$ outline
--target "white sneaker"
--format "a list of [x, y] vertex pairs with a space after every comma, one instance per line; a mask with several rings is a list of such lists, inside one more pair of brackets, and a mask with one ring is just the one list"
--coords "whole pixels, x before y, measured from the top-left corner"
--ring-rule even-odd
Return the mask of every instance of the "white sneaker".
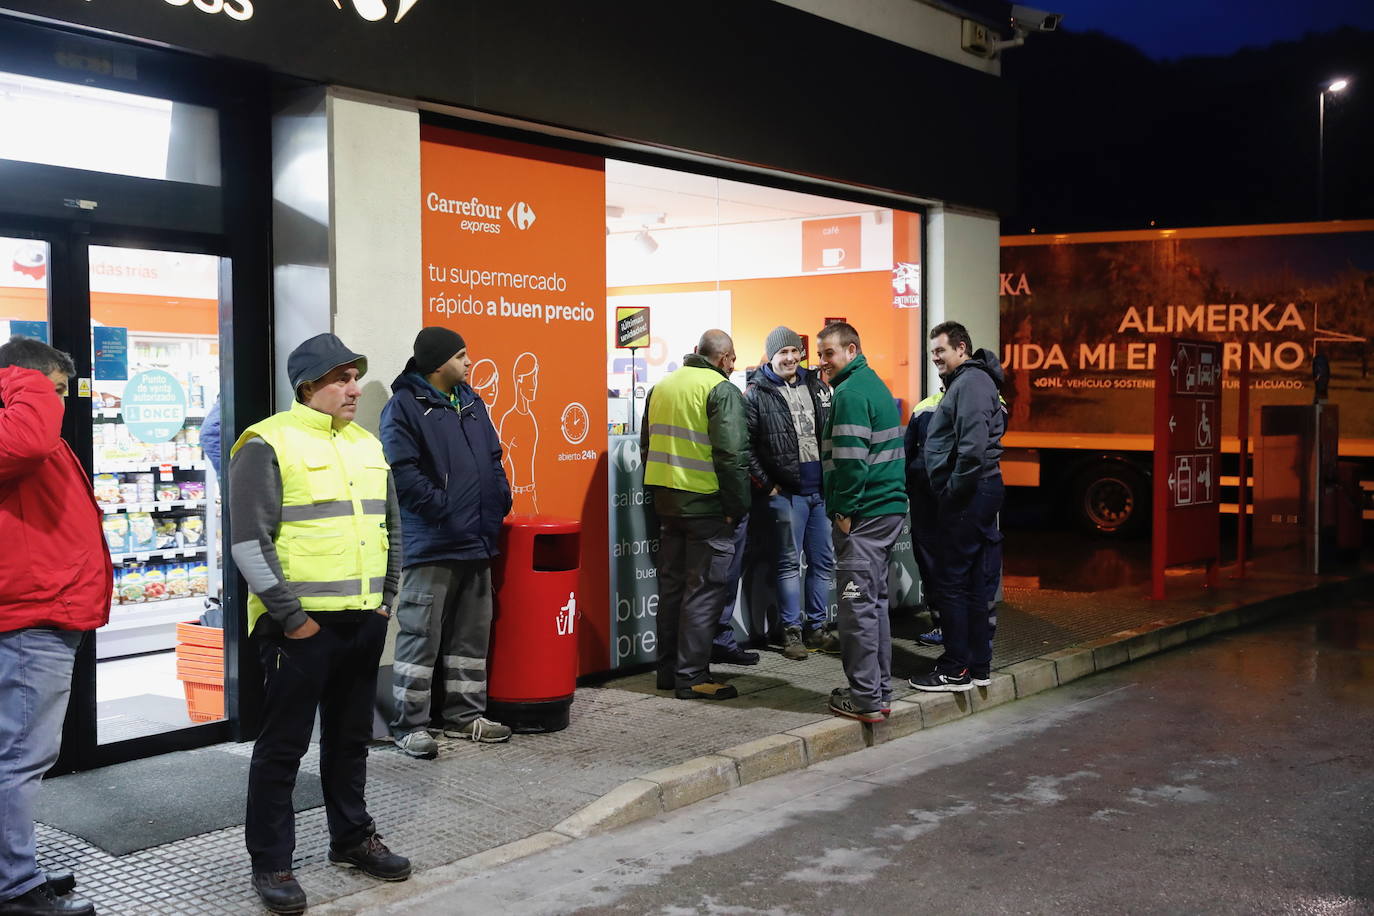
[[455, 738], [464, 738], [483, 743], [499, 743], [507, 741], [511, 738], [512, 730], [507, 726], [479, 716], [475, 719], [460, 726], [445, 726], [443, 733], [446, 737]]
[[409, 756], [420, 759], [435, 759], [438, 754], [438, 744], [426, 729], [418, 729], [400, 738], [393, 739], [396, 746]]

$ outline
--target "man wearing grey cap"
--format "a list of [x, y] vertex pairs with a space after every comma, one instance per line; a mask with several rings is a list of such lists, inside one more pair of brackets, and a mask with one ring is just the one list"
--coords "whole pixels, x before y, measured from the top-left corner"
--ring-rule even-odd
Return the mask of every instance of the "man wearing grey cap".
[[[801, 335], [782, 325], [768, 334], [764, 345], [767, 362], [752, 377], [744, 395], [751, 448], [750, 471], [754, 484], [768, 494], [776, 551], [777, 595], [783, 632], [783, 656], [801, 661], [822, 645], [834, 575], [834, 556], [829, 522], [822, 493], [821, 434], [830, 410], [831, 392], [816, 373], [799, 365], [805, 354]], [[799, 562], [804, 553], [807, 565], [804, 593]]]
[[252, 862], [252, 884], [267, 908], [274, 913], [301, 913], [307, 897], [290, 870], [295, 844], [292, 793], [301, 758], [308, 748], [317, 710], [320, 718], [320, 773], [330, 837], [329, 861], [392, 882], [410, 877], [410, 862], [385, 847], [364, 804], [366, 769], [379, 662], [397, 592], [401, 557], [401, 525], [394, 487], [380, 442], [354, 422], [368, 360], [328, 332], [305, 341], [291, 353], [286, 368], [296, 396], [291, 407], [248, 428], [233, 447], [229, 473], [232, 555], [250, 590], [247, 629], [255, 638], [266, 675], [264, 717], [250, 765], [245, 840]]

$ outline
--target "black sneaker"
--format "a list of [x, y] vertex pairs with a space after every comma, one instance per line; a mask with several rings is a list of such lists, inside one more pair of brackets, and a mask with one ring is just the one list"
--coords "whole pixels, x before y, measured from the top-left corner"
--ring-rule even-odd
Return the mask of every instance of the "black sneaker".
[[305, 912], [307, 905], [306, 894], [290, 870], [275, 872], [254, 872], [252, 876], [252, 886], [259, 896], [263, 904], [270, 912], [278, 914], [299, 914]]
[[968, 669], [964, 668], [956, 674], [945, 674], [935, 671], [925, 676], [910, 678], [908, 682], [911, 687], [918, 690], [930, 692], [965, 692], [972, 689], [973, 685]]
[[862, 708], [856, 704], [852, 696], [847, 693], [839, 694], [832, 693], [829, 702], [829, 707], [832, 712], [838, 715], [869, 723], [881, 723], [885, 717], [884, 712], [880, 709], [870, 709]]
[[[759, 653], [745, 650], [737, 646], [730, 648], [725, 648], [713, 645], [710, 661], [714, 663], [730, 664], [744, 666], [758, 665], [760, 657]], [[671, 687], [661, 689], [671, 689]]]
[[813, 652], [819, 651], [824, 640], [827, 632], [824, 628], [816, 627], [804, 631], [803, 636], [803, 643], [807, 650]]
[[373, 877], [387, 881], [403, 881], [411, 876], [411, 864], [408, 859], [390, 851], [382, 841], [381, 835], [374, 833], [361, 843], [348, 849], [340, 849], [332, 844], [329, 848], [328, 857], [330, 862], [341, 867], [356, 868]]

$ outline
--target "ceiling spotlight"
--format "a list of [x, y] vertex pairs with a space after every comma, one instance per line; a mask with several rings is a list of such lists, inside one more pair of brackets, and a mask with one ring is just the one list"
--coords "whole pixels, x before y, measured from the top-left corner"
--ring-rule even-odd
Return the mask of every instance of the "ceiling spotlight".
[[625, 210], [623, 207], [614, 205], [607, 204], [605, 208], [607, 219], [618, 219], [624, 216]]
[[633, 240], [638, 247], [647, 255], [651, 255], [656, 252], [659, 247], [659, 243], [651, 236], [647, 229], [643, 229], [635, 235]]

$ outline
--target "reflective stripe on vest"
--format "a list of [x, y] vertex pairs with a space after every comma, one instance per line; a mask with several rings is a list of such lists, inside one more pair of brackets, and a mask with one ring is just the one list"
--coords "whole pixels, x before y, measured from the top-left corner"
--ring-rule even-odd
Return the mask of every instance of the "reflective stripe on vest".
[[[282, 517], [274, 543], [288, 587], [307, 612], [378, 608], [382, 602], [390, 537], [386, 525], [388, 467], [379, 441], [355, 422], [333, 431], [328, 416], [298, 403], [249, 428], [234, 446], [234, 453], [253, 436], [261, 439], [274, 449], [282, 478]], [[249, 632], [267, 611], [259, 598], [251, 594], [248, 604]]]
[[689, 492], [706, 494], [718, 492], [719, 484], [712, 459], [707, 412], [707, 399], [717, 384], [729, 383], [714, 369], [686, 366], [676, 370], [654, 387], [649, 405], [649, 449], [644, 459], [646, 485], [662, 486]]

